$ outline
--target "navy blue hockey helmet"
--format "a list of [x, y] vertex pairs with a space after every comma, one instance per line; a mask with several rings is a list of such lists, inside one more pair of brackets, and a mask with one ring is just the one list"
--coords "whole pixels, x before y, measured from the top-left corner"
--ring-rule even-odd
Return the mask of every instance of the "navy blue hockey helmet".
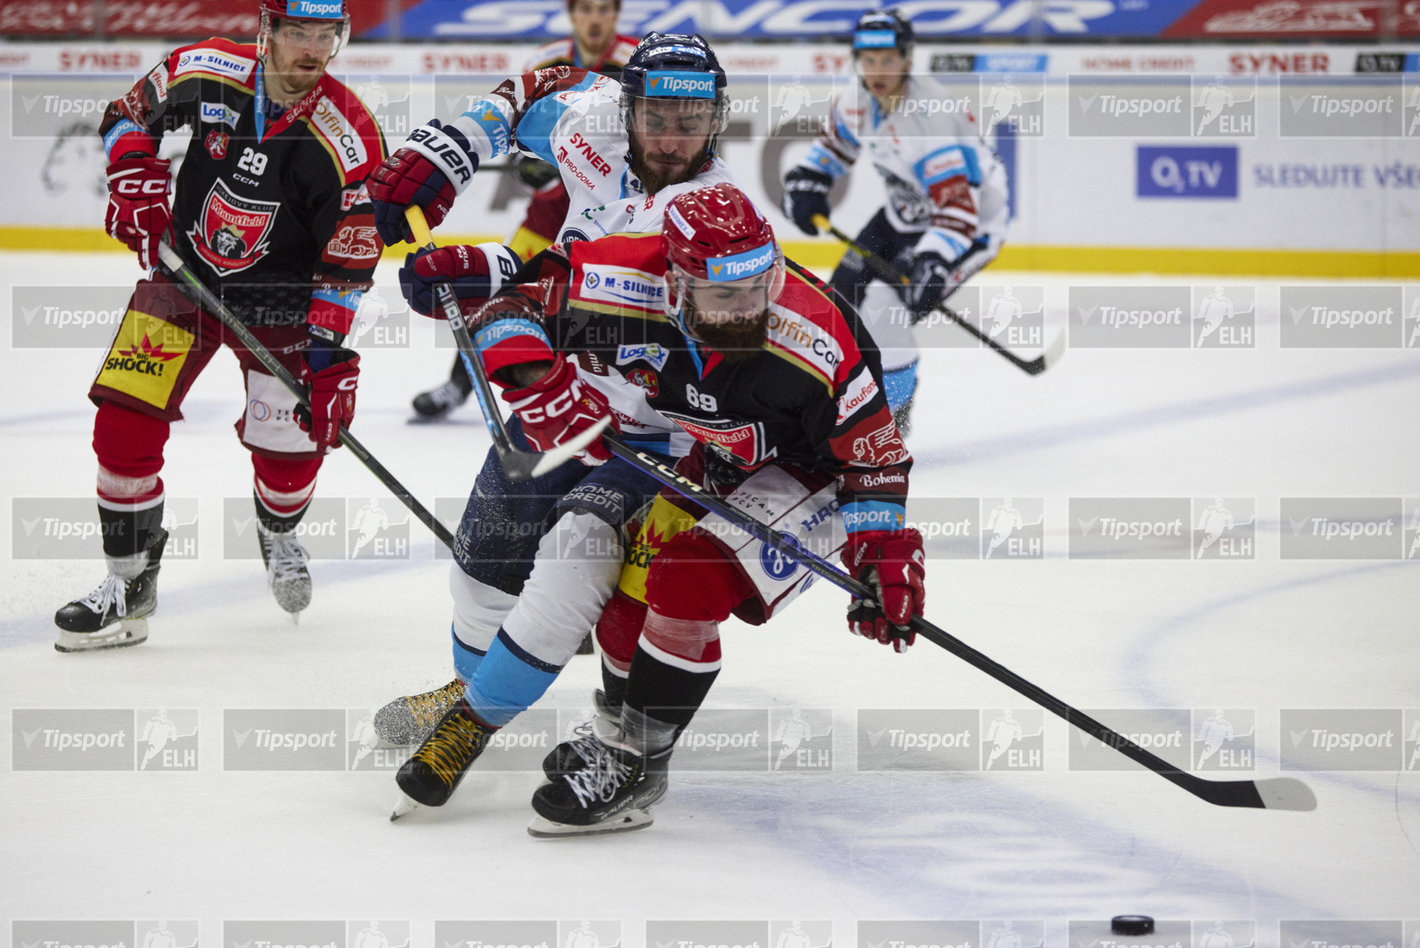
[[644, 36], [621, 71], [621, 112], [626, 127], [631, 128], [631, 108], [637, 98], [701, 99], [714, 102], [714, 132], [711, 137], [709, 150], [713, 151], [715, 139], [723, 128], [728, 109], [727, 78], [708, 42], [701, 35], [651, 32]]
[[916, 39], [910, 22], [897, 8], [884, 10], [864, 13], [856, 22], [852, 36], [852, 47], [855, 57], [860, 51], [875, 49], [895, 49], [903, 56], [910, 56]]

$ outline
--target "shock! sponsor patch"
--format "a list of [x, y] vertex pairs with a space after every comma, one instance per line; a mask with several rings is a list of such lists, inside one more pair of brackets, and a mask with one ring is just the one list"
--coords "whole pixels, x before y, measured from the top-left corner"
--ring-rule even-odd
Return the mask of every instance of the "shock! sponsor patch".
[[158, 408], [166, 408], [195, 336], [186, 330], [149, 314], [130, 309], [126, 314], [96, 379], [96, 384], [126, 394]]

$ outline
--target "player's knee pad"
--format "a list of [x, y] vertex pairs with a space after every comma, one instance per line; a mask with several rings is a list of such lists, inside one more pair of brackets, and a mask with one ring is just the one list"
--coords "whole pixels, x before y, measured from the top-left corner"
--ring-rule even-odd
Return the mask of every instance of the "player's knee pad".
[[314, 493], [316, 476], [321, 463], [321, 458], [282, 458], [253, 454], [252, 461], [254, 472], [254, 492], [260, 504], [276, 516], [288, 517], [304, 510]]
[[455, 564], [451, 566], [449, 584], [453, 602], [452, 632], [454, 664], [460, 678], [466, 681], [471, 679], [483, 657], [487, 652], [504, 619], [517, 601], [517, 597], [470, 577]]
[[639, 646], [661, 662], [696, 671], [707, 671], [719, 668], [721, 656], [718, 621], [709, 619], [676, 619], [661, 614], [654, 608], [647, 613]]
[[578, 511], [563, 514], [540, 542], [532, 573], [502, 627], [511, 641], [537, 659], [559, 667], [567, 662], [598, 620], [614, 589], [623, 564], [619, 530], [593, 513]]
[[605, 664], [623, 677], [628, 672], [647, 613], [647, 605], [618, 589], [603, 609], [596, 627], [596, 636]]
[[103, 400], [96, 411], [92, 444], [102, 470], [123, 478], [144, 478], [157, 475], [163, 467], [163, 450], [170, 431], [170, 422], [152, 415], [132, 409], [111, 400]]
[[674, 537], [665, 544], [651, 564], [646, 583], [647, 602], [655, 613], [674, 619], [724, 621], [740, 603], [755, 592], [736, 559], [700, 530], [691, 530]]

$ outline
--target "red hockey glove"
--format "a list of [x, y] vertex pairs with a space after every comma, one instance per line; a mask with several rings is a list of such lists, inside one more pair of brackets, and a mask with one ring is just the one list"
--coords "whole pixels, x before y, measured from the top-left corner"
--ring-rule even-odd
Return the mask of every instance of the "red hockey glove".
[[477, 303], [492, 297], [518, 268], [520, 262], [510, 249], [498, 244], [488, 243], [477, 245], [450, 245], [431, 250], [421, 250], [408, 255], [398, 274], [402, 292], [412, 309], [420, 314], [440, 319], [446, 318], [444, 312], [434, 303], [433, 286], [444, 281], [452, 285], [461, 304], [470, 301]]
[[[611, 414], [606, 397], [601, 392], [582, 382], [575, 366], [558, 353], [547, 375], [528, 387], [507, 392], [502, 395], [522, 420], [524, 433], [530, 443], [539, 451], [547, 451], [573, 438]], [[585, 465], [598, 466], [611, 458], [609, 451], [599, 438], [574, 456]]]
[[456, 196], [456, 188], [466, 188], [479, 164], [479, 159], [462, 134], [452, 127], [446, 129], [439, 120], [432, 120], [411, 133], [406, 144], [395, 151], [367, 180], [367, 187], [372, 199], [378, 232], [388, 247], [411, 238], [404, 212], [406, 207], [415, 205], [424, 209], [428, 225], [433, 228], [443, 220]]
[[849, 628], [853, 633], [891, 645], [899, 652], [905, 652], [915, 639], [915, 632], [909, 624], [914, 613], [920, 614], [925, 600], [924, 584], [925, 564], [921, 535], [914, 528], [901, 531], [869, 531], [851, 535], [842, 554], [843, 562], [853, 576], [873, 589], [875, 601], [854, 598], [848, 609]]
[[359, 372], [360, 355], [348, 349], [338, 347], [333, 350], [329, 364], [317, 370], [308, 365], [306, 376], [309, 387], [310, 411], [297, 408], [295, 415], [297, 423], [323, 451], [327, 452], [340, 445], [339, 432], [342, 425], [349, 427], [354, 415]]
[[151, 157], [135, 157], [116, 160], [107, 167], [109, 198], [105, 218], [105, 231], [137, 253], [142, 267], [152, 269], [158, 263], [158, 243], [168, 235], [172, 220], [169, 202], [170, 173], [168, 160]]

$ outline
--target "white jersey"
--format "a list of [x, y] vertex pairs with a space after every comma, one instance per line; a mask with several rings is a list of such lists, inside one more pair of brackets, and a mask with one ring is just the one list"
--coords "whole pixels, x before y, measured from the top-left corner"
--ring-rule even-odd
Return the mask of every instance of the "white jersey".
[[[666, 207], [677, 195], [724, 182], [735, 183], [725, 163], [716, 156], [708, 160], [693, 179], [648, 194], [630, 167], [629, 140], [620, 112], [620, 84], [611, 79], [571, 67], [554, 67], [510, 78], [444, 128], [461, 134], [482, 163], [507, 153], [512, 147], [557, 165], [570, 199], [569, 209], [555, 240], [559, 243], [595, 239], [615, 233], [647, 233], [660, 230]], [[647, 407], [641, 390], [618, 374], [596, 375], [584, 372], [583, 379], [604, 392], [628, 441], [672, 454], [683, 454], [691, 446], [688, 436]], [[469, 182], [452, 181], [461, 192]]]
[[1001, 243], [1008, 221], [1007, 182], [1004, 165], [982, 138], [968, 101], [951, 87], [931, 77], [911, 76], [892, 112], [884, 114], [872, 95], [855, 79], [852, 89], [835, 99], [824, 127], [803, 165], [837, 179], [865, 155], [884, 181], [887, 191], [886, 214], [893, 227], [902, 233], [921, 233], [916, 252], [934, 250], [950, 261], [960, 256], [966, 246], [975, 241]]

